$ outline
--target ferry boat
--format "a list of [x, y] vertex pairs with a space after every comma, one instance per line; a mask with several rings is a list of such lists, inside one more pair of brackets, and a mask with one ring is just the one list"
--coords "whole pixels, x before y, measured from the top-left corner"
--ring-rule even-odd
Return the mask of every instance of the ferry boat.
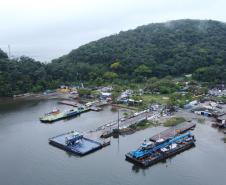
[[42, 117], [40, 119], [41, 122], [48, 123], [52, 123], [52, 122], [67, 118], [78, 115], [80, 112], [80, 110], [78, 109], [72, 109], [66, 110], [61, 112], [59, 109], [55, 108], [52, 111], [46, 114]]

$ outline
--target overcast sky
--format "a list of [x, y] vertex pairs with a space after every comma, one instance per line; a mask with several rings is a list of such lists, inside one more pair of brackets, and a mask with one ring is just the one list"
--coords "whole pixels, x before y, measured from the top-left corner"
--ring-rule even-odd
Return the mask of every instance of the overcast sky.
[[0, 48], [8, 52], [8, 45], [10, 45], [12, 55], [17, 57], [23, 55], [29, 56], [44, 62], [59, 57], [84, 44], [102, 37], [117, 33], [122, 30], [132, 29], [138, 26], [155, 22], [164, 22], [170, 20], [190, 18], [191, 19], [212, 19], [226, 22], [226, 0], [0, 0]]

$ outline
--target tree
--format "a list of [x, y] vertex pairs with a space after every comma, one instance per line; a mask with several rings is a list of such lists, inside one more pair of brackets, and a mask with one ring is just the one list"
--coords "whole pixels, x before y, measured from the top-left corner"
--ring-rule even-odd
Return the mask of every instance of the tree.
[[8, 57], [8, 56], [5, 52], [0, 49], [0, 59], [7, 59]]
[[121, 66], [120, 62], [121, 61], [117, 60], [115, 62], [111, 64], [110, 68], [115, 71], [117, 71]]
[[136, 68], [134, 72], [135, 72], [136, 75], [139, 75], [146, 76], [146, 77], [150, 75], [152, 71], [150, 70], [152, 69], [148, 69], [150, 68], [145, 65], [140, 65], [140, 66]]
[[[121, 85], [133, 82], [146, 82], [146, 89], [154, 92], [171, 93], [176, 91], [178, 87], [174, 85], [171, 78], [161, 80], [167, 76], [178, 77], [187, 74], [192, 74], [194, 80], [215, 84], [218, 83], [226, 82], [226, 54], [225, 50], [226, 46], [226, 24], [221, 22], [208, 20], [177, 20], [166, 24], [164, 23], [151, 24], [110, 36], [84, 45], [59, 58], [54, 60], [50, 63], [44, 64], [27, 57], [22, 57], [19, 59], [9, 59], [6, 53], [0, 50], [0, 64], [1, 86], [0, 95], [9, 96], [13, 94], [24, 93], [28, 91], [57, 87], [60, 84], [71, 84], [83, 82], [89, 84], [101, 85], [112, 80], [113, 82]], [[157, 82], [153, 81], [147, 82], [149, 77], [158, 77]]]
[[208, 66], [210, 67], [205, 67], [199, 68], [194, 72], [193, 77], [194, 79], [205, 82], [219, 82], [224, 81], [226, 80], [226, 76], [224, 76], [224, 75], [226, 71], [225, 67], [223, 66]]
[[92, 92], [90, 89], [80, 88], [82, 89], [78, 89], [78, 92], [79, 96], [83, 97], [81, 96], [87, 96], [91, 95], [91, 91]]
[[110, 80], [112, 80], [118, 77], [118, 75], [116, 73], [108, 71], [109, 72], [105, 72], [104, 74], [104, 78]]

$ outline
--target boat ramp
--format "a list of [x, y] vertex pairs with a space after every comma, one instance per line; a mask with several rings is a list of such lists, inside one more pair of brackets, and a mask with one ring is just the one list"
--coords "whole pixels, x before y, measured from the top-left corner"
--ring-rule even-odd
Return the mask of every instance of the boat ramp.
[[64, 100], [62, 101], [58, 101], [59, 104], [67, 105], [75, 107], [78, 107], [79, 105], [77, 102], [73, 101]]
[[189, 130], [191, 130], [195, 128], [196, 124], [192, 122], [186, 122], [179, 124], [175, 126], [171, 127], [168, 129], [155, 135], [148, 139], [151, 141], [152, 141], [156, 142], [159, 138], [161, 138], [165, 140], [171, 137], [175, 137], [175, 135], [183, 133]]
[[83, 107], [87, 109], [88, 110], [94, 111], [98, 111], [102, 110], [102, 107], [109, 104], [109, 102], [105, 101], [98, 101], [88, 102], [84, 104], [79, 103], [75, 101], [69, 100], [65, 100], [61, 101], [58, 101], [59, 104], [68, 105], [68, 106], [77, 107]]

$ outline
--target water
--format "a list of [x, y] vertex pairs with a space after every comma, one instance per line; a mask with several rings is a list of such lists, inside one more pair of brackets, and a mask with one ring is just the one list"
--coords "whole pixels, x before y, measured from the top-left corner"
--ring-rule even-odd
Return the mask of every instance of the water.
[[[144, 138], [152, 135], [164, 129], [163, 127], [150, 128], [142, 131], [137, 132], [132, 135], [121, 137], [118, 139], [111, 139], [111, 145], [103, 149], [84, 157], [77, 157], [48, 144], [48, 138], [75, 129], [79, 131], [84, 131], [93, 129], [106, 122], [117, 119], [117, 113], [111, 112], [109, 106], [100, 112], [91, 112], [85, 113], [76, 118], [65, 121], [60, 121], [53, 124], [41, 124], [38, 119], [42, 115], [46, 112], [50, 111], [56, 104], [56, 100], [49, 100], [47, 101], [29, 101], [11, 102], [13, 101], [0, 102], [0, 184], [3, 185], [101, 185], [148, 185], [146, 184], [161, 185], [225, 185], [226, 179], [226, 145], [221, 140], [223, 135], [213, 128], [204, 124], [198, 124], [194, 132], [197, 139], [196, 147], [182, 153], [168, 160], [164, 163], [160, 163], [146, 169], [141, 169], [126, 161], [125, 160], [124, 154], [129, 151], [136, 148]], [[66, 108], [66, 106], [61, 105], [60, 108]]]

